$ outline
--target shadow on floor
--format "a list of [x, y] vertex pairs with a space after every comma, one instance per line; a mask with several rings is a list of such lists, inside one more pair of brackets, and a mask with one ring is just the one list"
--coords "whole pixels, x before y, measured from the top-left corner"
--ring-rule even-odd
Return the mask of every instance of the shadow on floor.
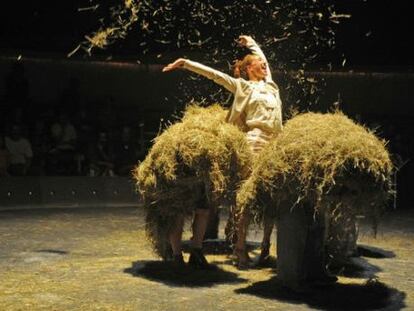
[[[224, 255], [228, 254], [232, 254], [233, 250], [231, 246], [227, 240], [223, 239], [209, 239], [204, 241], [203, 242], [203, 253], [206, 254]], [[260, 243], [257, 242], [247, 241], [246, 244], [248, 251], [250, 251], [261, 248], [260, 247]], [[191, 242], [188, 240], [182, 242], [183, 251], [187, 253], [190, 251], [190, 246]]]
[[168, 262], [158, 261], [137, 261], [132, 263], [132, 267], [125, 269], [124, 272], [131, 274], [134, 276], [162, 282], [169, 285], [196, 287], [211, 287], [218, 284], [231, 283], [241, 283], [247, 281], [241, 278], [235, 273], [225, 271], [216, 266], [213, 265], [211, 270], [199, 270], [187, 265], [183, 267], [177, 268]]
[[[277, 270], [277, 261], [275, 257], [271, 256], [261, 263], [258, 262], [259, 256], [258, 256], [250, 258], [252, 259], [251, 265], [249, 267], [250, 270], [271, 269], [275, 271]], [[235, 258], [228, 256], [225, 260], [215, 261], [210, 261], [211, 264], [215, 264], [228, 265], [236, 266], [236, 262]]]
[[339, 266], [329, 266], [329, 270], [334, 274], [343, 276], [351, 278], [367, 278], [365, 279], [375, 278], [376, 274], [383, 270], [378, 267], [370, 263], [364, 258], [359, 257], [355, 257], [350, 259], [349, 261]]
[[371, 258], [392, 258], [396, 257], [395, 253], [392, 251], [383, 250], [383, 249], [371, 246], [365, 245], [360, 245], [360, 243], [357, 247], [357, 252], [359, 256], [361, 256]]
[[275, 277], [269, 280], [255, 283], [245, 288], [234, 290], [239, 294], [248, 294], [264, 298], [277, 300], [295, 304], [306, 304], [311, 307], [326, 310], [374, 310], [382, 308], [389, 308], [393, 310], [399, 310], [406, 306], [404, 302], [406, 295], [405, 293], [389, 287], [384, 284], [374, 280], [369, 281], [365, 284], [361, 285], [357, 284], [344, 284], [338, 283], [329, 287], [313, 288], [296, 292], [281, 285], [278, 279]]
[[396, 257], [395, 253], [391, 251], [384, 250], [380, 248], [364, 245], [358, 245], [357, 249], [356, 256], [350, 258], [349, 261], [339, 266], [330, 265], [329, 270], [335, 274], [353, 278], [374, 278], [376, 274], [383, 270], [378, 267], [368, 262], [364, 257], [380, 259], [387, 258], [392, 258]]
[[[223, 261], [212, 261], [211, 264], [221, 264], [234, 265], [234, 259], [230, 258], [234, 256], [232, 256], [233, 250], [229, 243], [224, 239], [210, 239], [203, 241], [203, 253], [211, 255], [228, 255], [227, 259]], [[260, 264], [258, 262], [259, 256], [253, 257], [250, 254], [252, 261], [252, 269], [270, 268], [275, 269], [277, 265], [275, 257], [269, 256], [267, 260]], [[252, 241], [246, 241], [246, 247], [249, 252], [260, 249], [261, 243]], [[190, 252], [191, 241], [183, 241], [183, 252], [188, 253]]]
[[47, 253], [61, 255], [66, 255], [70, 253], [68, 251], [53, 249], [39, 249], [41, 250], [37, 250], [34, 252], [41, 253]]

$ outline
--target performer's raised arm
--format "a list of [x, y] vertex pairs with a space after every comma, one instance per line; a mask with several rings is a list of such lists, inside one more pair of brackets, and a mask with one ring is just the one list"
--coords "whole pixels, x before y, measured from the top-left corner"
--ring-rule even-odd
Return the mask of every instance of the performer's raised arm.
[[233, 93], [235, 93], [237, 88], [237, 79], [234, 78], [222, 72], [209, 67], [197, 62], [182, 58], [180, 58], [175, 61], [171, 63], [164, 67], [162, 71], [165, 72], [173, 70], [180, 68], [183, 68], [203, 76], [226, 88], [228, 90]]
[[267, 72], [266, 76], [265, 78], [266, 82], [273, 81], [271, 71], [266, 57], [263, 52], [259, 46], [251, 36], [244, 35], [240, 35], [238, 40], [239, 44], [248, 48], [252, 53], [253, 54], [261, 58], [264, 62], [266, 66]]

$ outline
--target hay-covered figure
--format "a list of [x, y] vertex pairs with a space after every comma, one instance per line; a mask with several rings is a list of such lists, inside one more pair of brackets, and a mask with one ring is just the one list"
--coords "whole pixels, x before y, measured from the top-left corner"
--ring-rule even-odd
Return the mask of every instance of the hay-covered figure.
[[[155, 140], [144, 161], [137, 166], [134, 173], [139, 191], [142, 197], [146, 211], [146, 232], [155, 252], [165, 260], [172, 260], [175, 265], [180, 266], [184, 265], [183, 257], [181, 253], [181, 239], [183, 223], [186, 216], [195, 215], [193, 225], [193, 237], [191, 241], [190, 264], [199, 268], [210, 268], [201, 251], [201, 246], [209, 211], [220, 205], [235, 205], [237, 190], [241, 182], [249, 177], [251, 161], [251, 154], [244, 134], [235, 126], [225, 121], [227, 111], [218, 105], [213, 105], [207, 108], [191, 105], [186, 110], [182, 119], [164, 130]], [[171, 257], [171, 246], [175, 255]]]
[[[282, 129], [282, 105], [278, 86], [273, 80], [267, 59], [260, 48], [251, 36], [239, 36], [239, 44], [250, 49], [251, 53], [247, 55], [241, 60], [236, 61], [234, 68], [234, 77], [196, 62], [181, 58], [163, 68], [164, 72], [176, 69], [183, 68], [203, 76], [224, 87], [234, 95], [233, 104], [227, 116], [226, 121], [239, 127], [246, 135], [247, 141], [253, 154], [257, 155], [270, 140], [278, 135]], [[239, 215], [234, 253], [237, 259], [239, 268], [247, 268], [251, 261], [246, 250], [246, 238], [249, 219], [249, 213], [243, 213]], [[265, 259], [269, 254], [270, 238], [274, 222], [265, 222], [264, 235], [260, 259]], [[176, 231], [171, 234], [170, 240], [172, 245], [174, 256], [180, 256], [181, 251], [180, 246], [182, 223], [177, 223]], [[199, 239], [204, 234], [207, 222], [207, 213], [199, 214], [199, 219], [193, 231], [199, 232]]]
[[[355, 226], [356, 215], [366, 215], [376, 222], [392, 191], [392, 178], [393, 166], [384, 140], [379, 139], [373, 132], [355, 123], [341, 112], [337, 111], [333, 113], [305, 113], [294, 116], [286, 122], [282, 133], [265, 147], [254, 164], [251, 174], [238, 191], [237, 200], [238, 207], [251, 213], [260, 220], [268, 208], [273, 209], [277, 217], [277, 276], [283, 285], [293, 288], [332, 284], [338, 280], [327, 269], [327, 265], [334, 266], [345, 264], [356, 247], [357, 232]], [[263, 202], [267, 203], [263, 209]]]

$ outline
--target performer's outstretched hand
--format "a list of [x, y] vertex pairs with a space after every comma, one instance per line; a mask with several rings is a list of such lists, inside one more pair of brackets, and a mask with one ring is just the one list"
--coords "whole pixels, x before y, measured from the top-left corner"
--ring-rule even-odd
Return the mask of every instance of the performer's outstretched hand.
[[168, 71], [175, 70], [175, 69], [183, 67], [184, 64], [186, 60], [184, 58], [180, 58], [174, 61], [174, 62], [169, 64], [162, 69], [162, 72], [166, 72]]
[[255, 40], [250, 36], [244, 35], [240, 35], [238, 39], [238, 43], [242, 46], [247, 47], [255, 44]]

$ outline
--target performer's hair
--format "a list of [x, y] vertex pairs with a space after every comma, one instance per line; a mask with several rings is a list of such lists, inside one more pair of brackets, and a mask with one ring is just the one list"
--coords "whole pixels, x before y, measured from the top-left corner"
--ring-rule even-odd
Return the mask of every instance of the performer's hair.
[[243, 78], [247, 80], [249, 79], [247, 72], [247, 66], [249, 66], [253, 61], [254, 60], [258, 58], [258, 56], [253, 54], [248, 54], [241, 60], [237, 60], [234, 62], [233, 69], [233, 75], [237, 78]]

